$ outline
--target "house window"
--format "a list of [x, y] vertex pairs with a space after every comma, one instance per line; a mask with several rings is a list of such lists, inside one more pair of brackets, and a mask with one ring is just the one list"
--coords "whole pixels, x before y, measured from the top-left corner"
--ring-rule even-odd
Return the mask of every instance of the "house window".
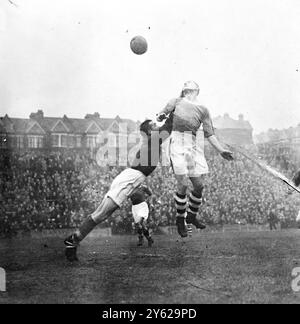
[[15, 144], [16, 142], [16, 147], [20, 149], [24, 148], [24, 137], [19, 135], [20, 136], [16, 136], [16, 140]]
[[97, 136], [95, 135], [88, 135], [87, 138], [87, 147], [93, 148], [96, 147], [97, 140]]
[[51, 135], [52, 145], [54, 147], [59, 147], [60, 145], [60, 136], [55, 134], [56, 135]]
[[43, 146], [43, 136], [28, 136], [28, 147], [31, 148], [42, 148]]
[[68, 147], [68, 135], [61, 135], [61, 147]]
[[76, 147], [81, 147], [81, 136], [76, 136]]
[[118, 147], [125, 147], [125, 149], [128, 145], [128, 138], [126, 134], [120, 134], [118, 137]]
[[113, 133], [109, 133], [108, 136], [108, 146], [110, 147], [114, 147], [115, 149], [118, 145], [117, 135]]
[[71, 135], [65, 134], [53, 134], [51, 135], [52, 141], [52, 146], [55, 147], [66, 147], [73, 146], [72, 143], [71, 139]]

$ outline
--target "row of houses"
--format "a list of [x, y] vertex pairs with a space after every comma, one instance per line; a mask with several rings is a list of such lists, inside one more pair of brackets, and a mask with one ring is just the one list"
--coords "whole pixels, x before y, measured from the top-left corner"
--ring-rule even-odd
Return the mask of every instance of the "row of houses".
[[254, 137], [255, 143], [259, 144], [268, 143], [281, 143], [281, 142], [293, 144], [299, 146], [300, 142], [300, 124], [298, 124], [298, 126], [280, 130], [276, 129], [269, 129], [268, 131], [260, 133]]
[[218, 138], [225, 143], [237, 145], [242, 146], [249, 145], [253, 145], [253, 128], [249, 121], [245, 120], [243, 114], [239, 114], [238, 119], [231, 118], [229, 114], [225, 113], [223, 116], [219, 116], [213, 119], [213, 124], [215, 128]]
[[[102, 118], [99, 113], [87, 114], [84, 119], [70, 118], [65, 115], [62, 117], [46, 117], [41, 109], [36, 112], [31, 113], [29, 119], [19, 118], [12, 118], [6, 115], [0, 118], [0, 149], [6, 149], [10, 148], [22, 150], [27, 149], [52, 148], [89, 148], [91, 149], [102, 143], [107, 139], [110, 139], [109, 146], [119, 147], [128, 142], [128, 135], [132, 136], [131, 140], [131, 144], [135, 145], [134, 140], [139, 138], [139, 122], [135, 122], [129, 119], [123, 119], [118, 116], [114, 118]], [[252, 128], [249, 122], [244, 120], [241, 114], [237, 120], [232, 119], [227, 113], [226, 115], [216, 117], [213, 121], [217, 134], [221, 140], [231, 144], [235, 144], [244, 145], [253, 143], [252, 134]]]
[[87, 114], [84, 119], [70, 118], [65, 115], [62, 118], [58, 117], [45, 117], [42, 110], [38, 110], [36, 113], [32, 113], [29, 119], [16, 118], [12, 118], [7, 115], [0, 118], [0, 148], [30, 149], [45, 148], [94, 148], [104, 138], [109, 138], [108, 134], [115, 134], [114, 138], [114, 143], [110, 143], [111, 146], [119, 146], [123, 141], [119, 141], [120, 136], [127, 137], [128, 134], [137, 133], [139, 123], [126, 119], [122, 119], [118, 116], [112, 119], [106, 118], [100, 118], [99, 113]]

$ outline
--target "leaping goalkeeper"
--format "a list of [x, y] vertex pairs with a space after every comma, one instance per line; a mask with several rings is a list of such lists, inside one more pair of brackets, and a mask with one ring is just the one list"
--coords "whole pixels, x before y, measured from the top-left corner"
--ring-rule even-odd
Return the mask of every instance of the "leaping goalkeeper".
[[[177, 191], [174, 198], [177, 211], [176, 222], [179, 235], [183, 237], [189, 236], [187, 228], [191, 228], [190, 224], [192, 224], [197, 228], [202, 229], [206, 227], [196, 218], [202, 202], [203, 182], [203, 175], [208, 174], [208, 166], [204, 155], [203, 144], [203, 140], [198, 134], [199, 129], [203, 124], [204, 136], [209, 142], [221, 155], [226, 160], [233, 160], [233, 154], [222, 146], [215, 135], [210, 114], [208, 109], [199, 103], [197, 98], [200, 91], [199, 86], [193, 81], [189, 81], [184, 84], [180, 97], [175, 99], [170, 100], [166, 107], [158, 114], [157, 120], [162, 121], [171, 113], [173, 113], [173, 125], [170, 143], [170, 155], [171, 163], [177, 182]], [[187, 198], [188, 181], [188, 177], [192, 183], [193, 189]]]

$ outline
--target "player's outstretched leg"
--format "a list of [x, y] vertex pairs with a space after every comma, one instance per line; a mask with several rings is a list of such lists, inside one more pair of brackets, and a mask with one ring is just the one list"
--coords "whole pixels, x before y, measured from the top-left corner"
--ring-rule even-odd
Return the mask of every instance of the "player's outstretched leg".
[[79, 245], [81, 240], [87, 236], [94, 228], [97, 224], [92, 218], [93, 217], [89, 216], [84, 221], [78, 230], [73, 234], [68, 237], [64, 240], [65, 248], [65, 255], [68, 261], [72, 262], [77, 261], [78, 261], [77, 254], [77, 249]]
[[186, 237], [188, 236], [185, 218], [186, 216], [187, 201], [187, 197], [188, 196], [177, 193], [176, 193], [174, 197], [175, 201], [176, 211], [177, 209], [176, 223], [178, 234], [182, 237]]
[[80, 243], [97, 225], [105, 220], [112, 215], [114, 211], [120, 207], [111, 199], [106, 197], [102, 202], [95, 212], [91, 215], [87, 217], [77, 231], [73, 234], [68, 237], [64, 240], [65, 248], [65, 255], [68, 261], [73, 262], [78, 261], [77, 254], [77, 249]]

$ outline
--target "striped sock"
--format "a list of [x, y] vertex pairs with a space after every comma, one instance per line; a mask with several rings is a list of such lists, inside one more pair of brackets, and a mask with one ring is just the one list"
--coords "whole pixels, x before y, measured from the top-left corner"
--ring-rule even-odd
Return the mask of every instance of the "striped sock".
[[202, 203], [202, 194], [196, 194], [195, 192], [191, 192], [189, 196], [188, 211], [188, 213], [190, 213], [194, 215], [197, 215], [199, 211], [200, 207]]
[[175, 201], [175, 205], [177, 213], [177, 217], [186, 217], [187, 199], [187, 197], [188, 196], [177, 193], [176, 193], [174, 197]]
[[[188, 215], [193, 215], [192, 217], [196, 217], [197, 214], [199, 210], [200, 206], [202, 202], [202, 194], [196, 194], [195, 192], [191, 192], [189, 196], [188, 209]], [[188, 235], [191, 236], [192, 236], [192, 226], [191, 224], [187, 224]], [[189, 216], [188, 217], [189, 220]]]

